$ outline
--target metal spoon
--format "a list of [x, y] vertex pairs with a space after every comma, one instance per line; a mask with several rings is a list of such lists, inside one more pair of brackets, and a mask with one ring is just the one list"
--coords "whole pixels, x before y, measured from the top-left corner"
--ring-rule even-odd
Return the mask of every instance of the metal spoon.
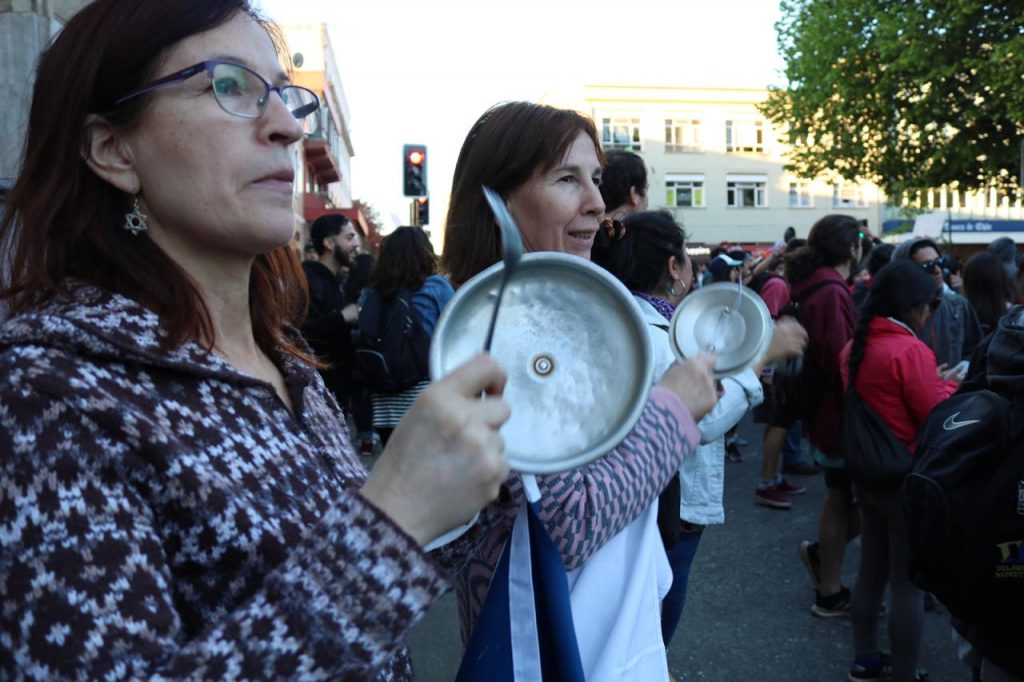
[[485, 185], [482, 190], [485, 197], [494, 214], [500, 229], [503, 269], [501, 284], [492, 314], [483, 351], [488, 352], [491, 347], [498, 312], [508, 280], [519, 261], [523, 252], [522, 240], [517, 226], [505, 203], [497, 193]]
[[725, 333], [725, 321], [733, 314], [738, 312], [742, 303], [743, 291], [743, 286], [742, 275], [741, 273], [737, 283], [737, 295], [735, 303], [732, 307], [727, 306], [722, 309], [715, 323], [714, 331], [712, 335], [715, 341], [704, 344], [704, 351], [715, 354], [718, 350], [717, 343]]

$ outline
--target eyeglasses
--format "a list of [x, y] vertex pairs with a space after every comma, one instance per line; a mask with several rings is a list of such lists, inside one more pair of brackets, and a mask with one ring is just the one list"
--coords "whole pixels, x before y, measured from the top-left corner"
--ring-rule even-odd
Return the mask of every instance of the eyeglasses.
[[945, 264], [946, 261], [944, 257], [941, 257], [934, 260], [924, 262], [919, 264], [925, 271], [930, 273], [936, 268], [942, 268]]
[[222, 110], [231, 115], [249, 119], [259, 118], [265, 111], [271, 92], [277, 92], [292, 115], [300, 121], [321, 108], [316, 93], [303, 87], [294, 85], [272, 85], [257, 73], [247, 67], [231, 62], [208, 60], [193, 65], [152, 82], [122, 97], [115, 102], [116, 107], [130, 100], [164, 86], [185, 81], [204, 71], [210, 75], [214, 97]]

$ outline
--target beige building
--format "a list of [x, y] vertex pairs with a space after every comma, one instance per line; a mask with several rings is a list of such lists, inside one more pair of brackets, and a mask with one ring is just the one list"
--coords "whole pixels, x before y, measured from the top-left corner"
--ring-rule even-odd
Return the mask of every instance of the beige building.
[[573, 106], [594, 118], [604, 149], [626, 149], [642, 155], [648, 166], [650, 208], [668, 208], [685, 227], [693, 243], [715, 244], [724, 241], [747, 244], [770, 244], [781, 239], [786, 226], [793, 226], [799, 236], [806, 236], [812, 224], [826, 214], [840, 212], [866, 219], [873, 230], [881, 225], [883, 197], [875, 185], [844, 182], [827, 178], [807, 179], [793, 176], [784, 170], [788, 145], [756, 108], [768, 96], [765, 89], [664, 87], [597, 85], [583, 87], [583, 101]]
[[337, 57], [324, 24], [281, 25], [288, 48], [293, 81], [316, 92], [321, 100], [321, 109], [310, 123], [301, 145], [294, 146], [296, 173], [294, 201], [297, 231], [303, 240], [308, 239], [308, 227], [318, 217], [327, 213], [341, 213], [349, 217], [367, 242], [365, 246], [373, 251], [381, 239], [353, 200], [351, 185], [351, 160], [355, 153], [351, 136], [351, 115], [337, 65]]

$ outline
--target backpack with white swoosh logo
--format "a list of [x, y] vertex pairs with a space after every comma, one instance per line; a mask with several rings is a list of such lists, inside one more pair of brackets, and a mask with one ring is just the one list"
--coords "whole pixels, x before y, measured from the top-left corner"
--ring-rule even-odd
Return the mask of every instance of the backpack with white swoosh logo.
[[1024, 400], [1011, 400], [987, 389], [956, 394], [933, 409], [920, 428], [912, 471], [903, 484], [903, 499], [911, 556], [911, 577], [919, 586], [935, 595], [955, 616], [967, 622], [1006, 626], [1024, 625], [1024, 518]]

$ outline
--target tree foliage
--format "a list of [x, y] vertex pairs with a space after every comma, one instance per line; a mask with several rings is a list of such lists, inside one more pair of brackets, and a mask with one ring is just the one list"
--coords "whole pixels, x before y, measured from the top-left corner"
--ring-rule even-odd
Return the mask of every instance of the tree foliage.
[[1024, 137], [1024, 0], [781, 0], [782, 17], [776, 26], [780, 50], [786, 62], [787, 89], [773, 89], [761, 111], [777, 126], [787, 131], [793, 148], [790, 170], [808, 178], [829, 174], [876, 182], [889, 196], [946, 185], [967, 189], [1016, 186]]
[[369, 252], [375, 255], [378, 253], [381, 240], [381, 233], [383, 226], [383, 222], [377, 209], [371, 204], [360, 199], [353, 199], [353, 207], [361, 212], [369, 227], [370, 234], [363, 247]]

